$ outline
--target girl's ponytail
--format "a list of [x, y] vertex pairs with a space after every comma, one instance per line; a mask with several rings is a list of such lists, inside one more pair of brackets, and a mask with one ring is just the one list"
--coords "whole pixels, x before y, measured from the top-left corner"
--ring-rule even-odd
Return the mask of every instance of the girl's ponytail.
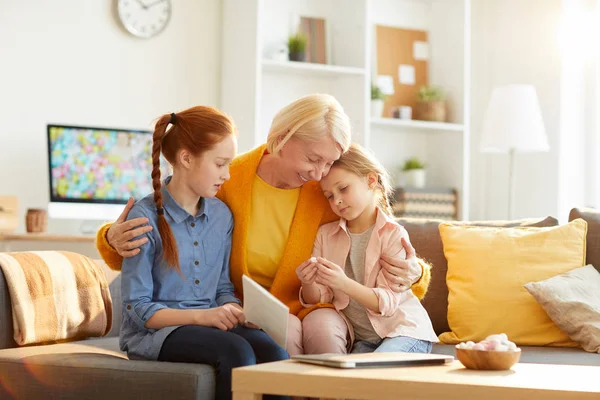
[[164, 215], [163, 203], [161, 188], [160, 156], [162, 148], [162, 143], [165, 137], [168, 133], [166, 129], [169, 123], [175, 124], [176, 120], [176, 114], [167, 115], [162, 116], [156, 124], [153, 136], [152, 159], [152, 171], [151, 175], [154, 192], [154, 200], [157, 208], [159, 233], [161, 237], [163, 246], [163, 252], [162, 257], [168, 266], [176, 270], [181, 273], [179, 262], [178, 247], [169, 224]]

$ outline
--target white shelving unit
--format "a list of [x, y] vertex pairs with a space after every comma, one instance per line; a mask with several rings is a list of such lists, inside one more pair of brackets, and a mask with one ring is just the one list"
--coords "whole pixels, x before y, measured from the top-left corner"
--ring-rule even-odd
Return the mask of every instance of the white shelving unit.
[[402, 120], [394, 118], [371, 118], [371, 125], [373, 128], [382, 127], [394, 127], [399, 129], [406, 128], [410, 129], [413, 128], [421, 130], [436, 131], [445, 131], [464, 132], [464, 125], [455, 123], [432, 122], [428, 121], [412, 120]]
[[266, 59], [262, 61], [262, 67], [264, 72], [298, 73], [305, 75], [322, 76], [332, 78], [337, 78], [346, 75], [350, 75], [365, 76], [366, 70], [362, 68], [317, 64], [302, 62], [276, 61]]
[[[329, 93], [337, 98], [351, 118], [354, 140], [372, 149], [385, 166], [394, 174], [405, 159], [414, 156], [424, 159], [428, 166], [427, 175], [428, 185], [457, 188], [459, 195], [459, 218], [468, 219], [469, 174], [470, 10], [470, 0], [223, 0], [223, 27], [221, 108], [235, 118], [240, 131], [239, 152], [246, 151], [264, 142], [274, 115], [285, 105], [303, 95], [314, 93]], [[375, 24], [428, 31], [430, 49], [429, 82], [442, 87], [448, 92], [451, 123], [443, 123], [385, 118], [370, 118], [370, 84], [376, 74], [374, 35]], [[289, 34], [295, 32], [295, 22], [298, 15], [325, 18], [327, 22], [328, 65], [271, 60], [271, 55], [286, 42]]]

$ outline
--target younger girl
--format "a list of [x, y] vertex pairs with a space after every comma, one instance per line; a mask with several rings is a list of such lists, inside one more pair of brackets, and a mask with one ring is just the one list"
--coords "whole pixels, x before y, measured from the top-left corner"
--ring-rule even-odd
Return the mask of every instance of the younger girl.
[[[208, 364], [216, 369], [215, 397], [219, 399], [231, 399], [231, 370], [236, 367], [286, 359], [289, 355], [262, 331], [245, 326], [245, 318], [229, 277], [229, 263], [233, 222], [231, 213], [227, 206], [215, 197], [220, 187], [229, 177], [229, 164], [236, 154], [236, 129], [231, 119], [214, 108], [197, 106], [176, 114], [164, 115], [157, 122], [153, 137], [152, 161], [153, 167], [152, 174], [154, 193], [137, 202], [128, 215], [128, 219], [144, 217], [153, 228], [146, 236], [149, 242], [142, 245], [138, 254], [123, 261], [122, 270], [123, 321], [120, 333], [120, 346], [130, 358]], [[173, 173], [161, 186], [159, 160], [161, 152], [173, 167]]]
[[342, 219], [320, 227], [315, 242], [312, 257], [297, 268], [297, 274], [302, 284], [300, 291], [300, 301], [307, 307], [317, 303], [332, 303], [345, 319], [349, 330], [349, 350], [354, 353], [375, 352], [417, 352], [430, 353], [433, 342], [438, 342], [428, 314], [411, 290], [398, 293], [393, 291], [379, 264], [382, 253], [395, 258], [407, 256], [401, 242], [408, 241], [408, 232], [393, 220], [388, 198], [391, 192], [386, 171], [374, 157], [354, 143], [333, 165], [329, 173], [321, 182], [321, 187], [333, 210]]

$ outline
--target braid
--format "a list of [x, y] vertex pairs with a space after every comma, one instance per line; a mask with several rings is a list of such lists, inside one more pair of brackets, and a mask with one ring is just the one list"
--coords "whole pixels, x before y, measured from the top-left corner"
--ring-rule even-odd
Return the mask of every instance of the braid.
[[181, 273], [180, 268], [178, 250], [176, 242], [169, 224], [164, 215], [163, 202], [161, 188], [160, 156], [162, 148], [162, 143], [166, 135], [171, 132], [174, 128], [167, 132], [166, 128], [173, 118], [172, 116], [167, 114], [160, 118], [156, 125], [153, 136], [152, 157], [152, 184], [154, 191], [154, 199], [157, 209], [159, 233], [161, 237], [163, 246], [163, 252], [162, 256], [168, 267], [174, 268]]

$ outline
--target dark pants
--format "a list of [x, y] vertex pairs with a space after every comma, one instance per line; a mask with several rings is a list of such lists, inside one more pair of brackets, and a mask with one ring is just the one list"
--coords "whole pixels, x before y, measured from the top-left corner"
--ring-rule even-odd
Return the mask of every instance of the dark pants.
[[[208, 364], [216, 369], [216, 381], [215, 398], [219, 400], [231, 399], [232, 368], [289, 359], [288, 353], [274, 342], [264, 331], [238, 326], [228, 331], [223, 331], [216, 328], [192, 325], [185, 325], [175, 330], [167, 337], [162, 346], [158, 359], [160, 361]], [[265, 398], [282, 399], [287, 397], [271, 396], [265, 396]]]

